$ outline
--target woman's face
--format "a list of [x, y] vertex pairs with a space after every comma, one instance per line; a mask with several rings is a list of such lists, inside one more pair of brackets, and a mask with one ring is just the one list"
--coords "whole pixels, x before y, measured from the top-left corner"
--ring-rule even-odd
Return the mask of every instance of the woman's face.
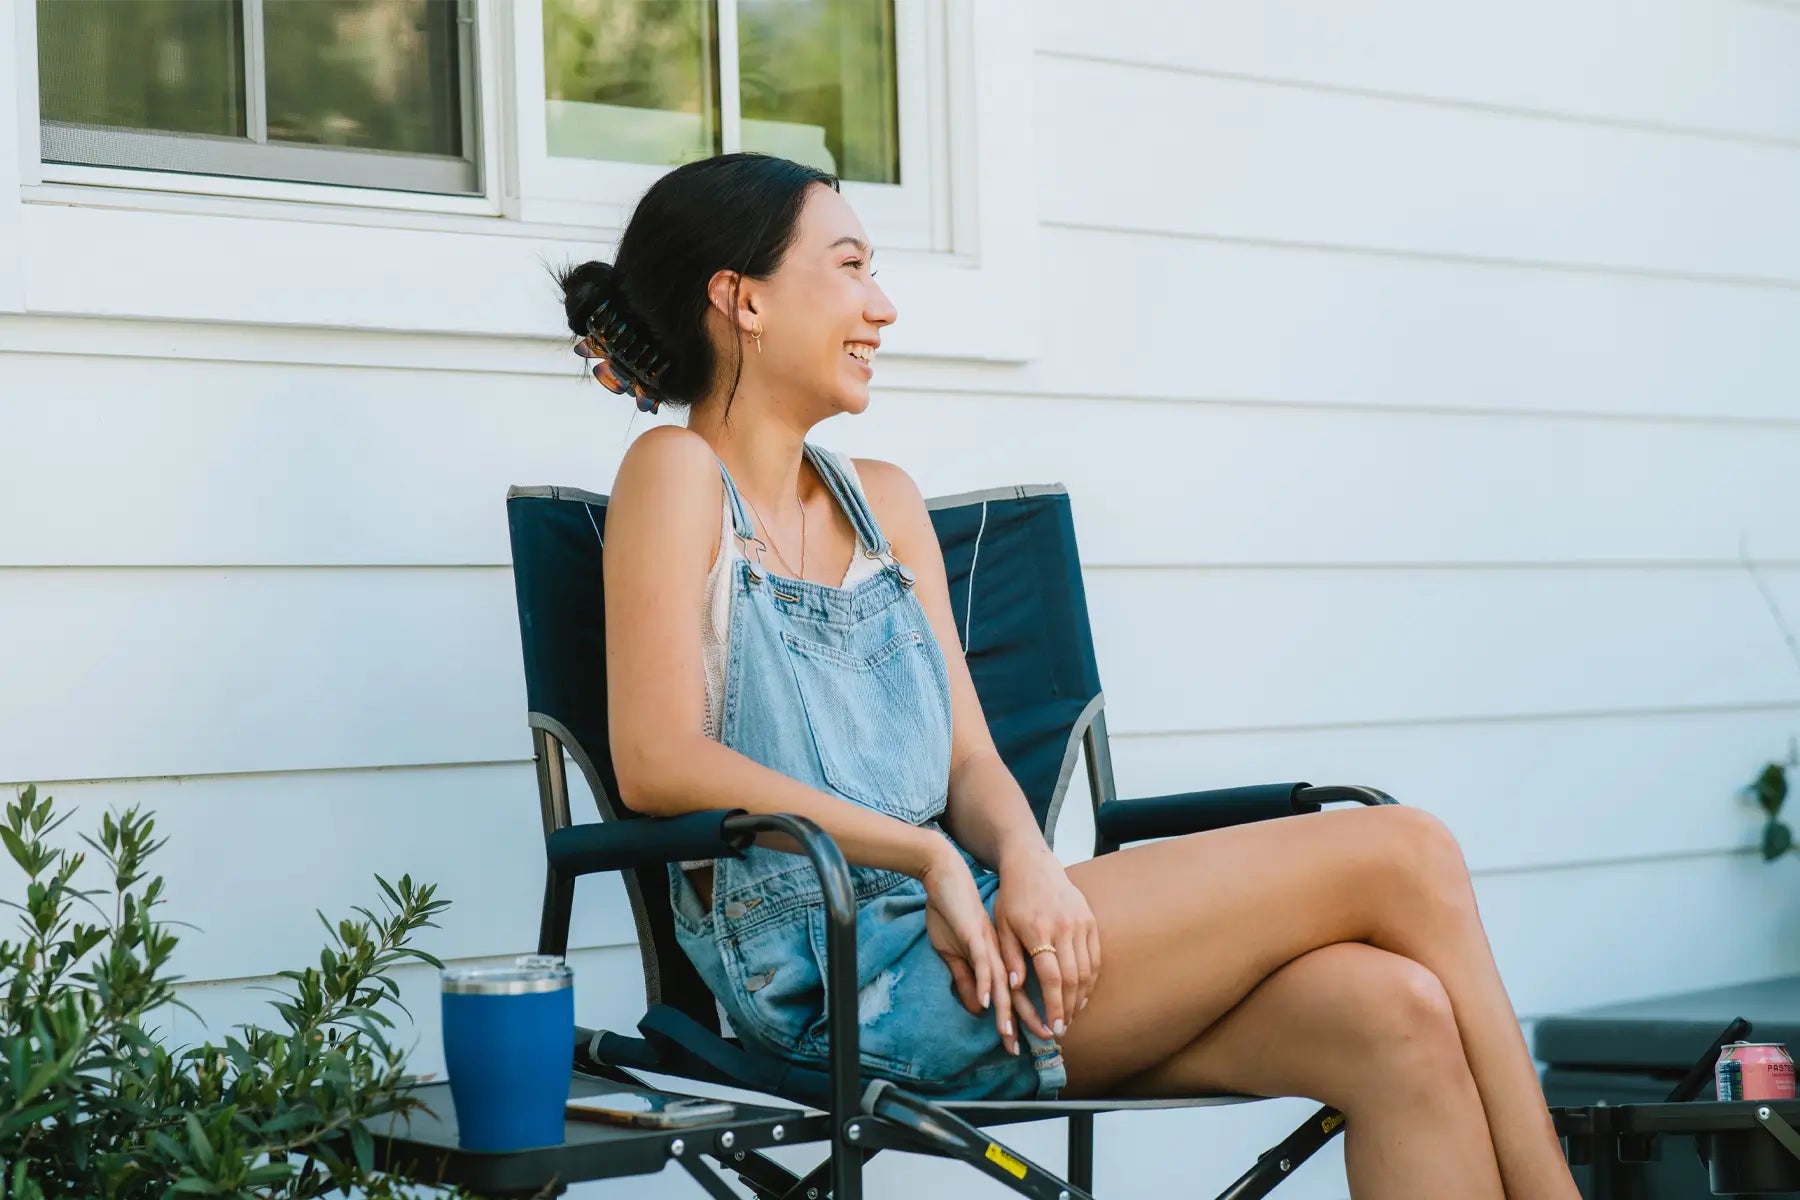
[[775, 274], [763, 280], [745, 280], [740, 298], [740, 318], [762, 331], [761, 351], [746, 337], [744, 372], [760, 377], [780, 404], [793, 400], [824, 409], [820, 418], [839, 412], [861, 412], [866, 408], [882, 329], [896, 320], [897, 312], [875, 279], [868, 235], [844, 197], [830, 188], [817, 184], [809, 189], [791, 245]]

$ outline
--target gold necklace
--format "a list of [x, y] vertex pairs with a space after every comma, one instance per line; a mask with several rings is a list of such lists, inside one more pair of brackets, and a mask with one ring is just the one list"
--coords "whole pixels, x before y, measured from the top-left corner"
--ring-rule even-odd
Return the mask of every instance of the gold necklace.
[[[769, 539], [769, 545], [775, 552], [789, 572], [794, 572], [793, 566], [775, 542], [771, 527], [761, 517], [754, 504], [746, 494], [742, 496]], [[800, 568], [795, 578], [805, 580], [806, 525], [804, 503], [796, 496], [800, 512], [802, 535], [800, 551]]]

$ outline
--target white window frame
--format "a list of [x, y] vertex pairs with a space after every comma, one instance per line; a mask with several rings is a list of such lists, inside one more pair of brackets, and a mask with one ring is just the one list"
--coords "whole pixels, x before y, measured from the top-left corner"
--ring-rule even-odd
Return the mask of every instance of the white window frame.
[[[612, 255], [618, 224], [636, 194], [579, 200], [585, 211], [562, 210], [546, 199], [526, 214], [513, 131], [520, 129], [521, 91], [516, 54], [519, 7], [536, 0], [475, 0], [486, 196], [469, 198], [91, 168], [68, 178], [46, 178], [39, 156], [34, 3], [15, 3], [12, 23], [0, 18], [0, 311], [66, 316], [333, 329], [552, 342], [561, 336], [563, 315], [544, 274], [544, 265]], [[934, 154], [933, 249], [906, 248], [855, 188], [846, 188], [882, 251], [882, 281], [902, 316], [884, 338], [884, 354], [1014, 362], [1032, 358], [1040, 335], [1032, 51], [1029, 0], [930, 0], [941, 14], [942, 53], [929, 55], [933, 122], [945, 133]]]
[[[948, 248], [944, 112], [936, 99], [942, 95], [942, 63], [946, 46], [944, 0], [894, 0], [901, 183], [897, 185], [845, 181], [841, 188], [871, 230], [879, 229], [881, 245], [897, 249], [930, 251]], [[617, 232], [633, 201], [670, 167], [554, 156], [547, 147], [546, 94], [541, 3], [519, 3], [514, 5], [517, 85], [512, 91], [518, 107], [515, 145], [519, 188], [517, 213], [520, 217], [599, 226]], [[716, 0], [720, 43], [719, 82], [723, 152], [741, 150], [739, 79], [737, 57], [738, 0]]]

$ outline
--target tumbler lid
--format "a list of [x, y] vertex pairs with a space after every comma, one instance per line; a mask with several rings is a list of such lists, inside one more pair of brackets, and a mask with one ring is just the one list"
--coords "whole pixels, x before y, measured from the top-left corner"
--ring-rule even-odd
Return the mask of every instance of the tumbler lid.
[[527, 955], [518, 957], [513, 964], [447, 967], [441, 971], [442, 990], [446, 993], [507, 995], [549, 992], [572, 987], [572, 971], [560, 957], [545, 955]]

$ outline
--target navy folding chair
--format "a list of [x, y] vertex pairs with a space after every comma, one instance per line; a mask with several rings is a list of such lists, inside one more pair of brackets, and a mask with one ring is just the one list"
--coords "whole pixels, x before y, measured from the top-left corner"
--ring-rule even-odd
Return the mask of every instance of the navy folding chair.
[[[637, 924], [648, 1008], [635, 1037], [582, 1029], [575, 1040], [576, 1071], [636, 1083], [640, 1070], [748, 1089], [825, 1111], [830, 1153], [814, 1172], [800, 1177], [760, 1154], [713, 1143], [709, 1152], [761, 1197], [861, 1199], [861, 1169], [869, 1154], [887, 1148], [958, 1158], [1024, 1195], [1073, 1200], [1092, 1191], [1093, 1117], [1097, 1112], [1251, 1102], [1258, 1097], [1216, 1095], [1175, 1099], [928, 1103], [881, 1081], [865, 1089], [857, 1059], [854, 913], [847, 866], [834, 843], [814, 823], [794, 817], [711, 811], [663, 819], [640, 817], [620, 805], [608, 744], [602, 551], [606, 497], [566, 487], [519, 487], [508, 492], [509, 524], [547, 863], [539, 952], [565, 954], [576, 878], [605, 870], [622, 874]], [[1128, 800], [1116, 799], [1103, 708], [1069, 501], [1060, 484], [990, 489], [931, 502], [965, 654], [996, 744], [1047, 832], [1052, 832], [1080, 750], [1095, 808], [1096, 854], [1138, 841], [1317, 811], [1328, 803], [1392, 804], [1393, 799], [1374, 789], [1283, 783]], [[714, 998], [675, 941], [665, 864], [734, 854], [760, 833], [783, 832], [803, 845], [820, 877], [827, 913], [828, 1070], [812, 1070], [767, 1056], [722, 1033]], [[1342, 1116], [1325, 1107], [1253, 1165], [1219, 1200], [1264, 1197], [1340, 1129]], [[1061, 1179], [991, 1140], [979, 1127], [1051, 1118], [1069, 1121], [1069, 1177]], [[576, 822], [570, 805], [564, 753], [578, 765], [599, 807], [600, 822]], [[714, 1195], [729, 1195], [717, 1177], [684, 1163]]]

